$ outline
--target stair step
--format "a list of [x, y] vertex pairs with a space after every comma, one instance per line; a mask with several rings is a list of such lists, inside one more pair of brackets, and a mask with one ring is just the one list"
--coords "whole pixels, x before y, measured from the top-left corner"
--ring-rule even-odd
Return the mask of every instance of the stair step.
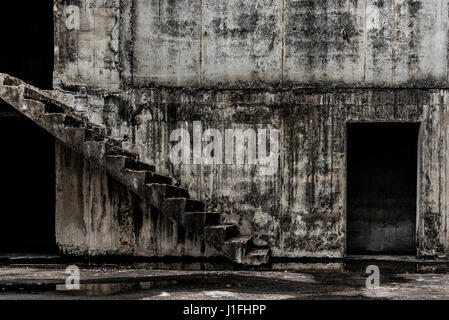
[[65, 115], [66, 114], [60, 113], [50, 113], [46, 112], [43, 116], [50, 124], [56, 124], [61, 125], [64, 123]]
[[[154, 172], [156, 167], [135, 160], [129, 157], [120, 155], [106, 155], [106, 163], [108, 167], [112, 170], [116, 171], [120, 171], [125, 169], [129, 169], [137, 171], [149, 171]], [[112, 150], [116, 147], [111, 146]]]
[[84, 122], [80, 119], [75, 118], [75, 117], [70, 115], [66, 115], [64, 118], [64, 120], [63, 125], [66, 127], [72, 127], [79, 128], [86, 127], [86, 123]]
[[4, 86], [0, 86], [0, 93], [2, 97], [2, 99], [6, 101], [8, 103], [14, 106], [22, 99], [21, 95], [22, 91], [18, 87], [12, 86], [8, 86], [2, 85]]
[[[133, 160], [134, 161], [138, 161], [138, 155], [127, 151], [122, 149], [122, 148], [110, 143], [109, 139], [107, 142], [105, 140], [104, 148], [104, 152], [105, 156], [122, 156], [127, 157]], [[137, 170], [136, 168], [141, 168], [146, 171], [145, 167], [139, 166], [133, 166], [135, 165], [126, 168]], [[152, 167], [153, 169], [148, 171], [154, 171], [154, 167]]]
[[125, 169], [125, 173], [122, 178], [122, 182], [123, 182], [127, 185], [132, 187], [137, 194], [141, 194], [145, 191], [146, 186], [145, 182], [147, 177], [148, 171], [136, 171], [129, 169]]
[[[144, 164], [126, 156], [120, 155], [106, 155], [104, 159], [104, 164], [107, 169], [111, 175], [120, 181], [126, 183], [130, 183], [130, 179], [129, 175], [126, 175], [126, 168], [135, 171], [154, 171], [154, 167], [149, 165]], [[140, 193], [147, 192], [143, 181], [140, 185], [136, 185], [132, 184], [133, 187], [135, 187], [134, 190]], [[111, 153], [111, 148], [113, 149], [116, 147], [109, 146], [105, 143], [106, 152]], [[117, 152], [122, 152], [123, 150], [116, 148]]]
[[71, 110], [69, 107], [65, 106], [59, 102], [52, 99], [41, 92], [27, 86], [24, 89], [24, 93], [23, 95], [24, 99], [36, 100], [45, 104], [47, 113], [59, 113], [70, 112]]
[[[159, 175], [149, 171], [143, 171], [145, 170], [137, 171], [138, 170], [125, 169], [126, 175], [130, 176], [129, 182], [133, 184], [136, 189], [147, 187], [147, 185], [165, 185], [172, 186], [172, 182], [171, 178]], [[183, 195], [188, 191], [183, 189], [184, 192], [179, 191]], [[177, 192], [178, 190], [180, 188], [177, 188]], [[178, 192], [175, 193], [178, 194]]]
[[97, 142], [102, 142], [102, 137], [92, 130], [88, 128], [82, 127], [64, 127], [64, 130], [69, 133], [78, 133], [78, 134], [83, 136], [84, 143], [85, 142], [92, 142], [90, 141]]
[[147, 184], [148, 189], [149, 188], [158, 188], [163, 187], [165, 190], [165, 194], [164, 192], [165, 199], [170, 199], [177, 198], [188, 199], [189, 195], [188, 190], [177, 187], [172, 185], [166, 184]]
[[[102, 136], [102, 140], [105, 140], [106, 138], [107, 133], [105, 128], [102, 127], [97, 125], [89, 124], [88, 128], [100, 136]], [[86, 120], [86, 123], [88, 123], [88, 120]], [[112, 141], [111, 139], [111, 144], [113, 144]]]
[[[62, 138], [63, 141], [69, 145], [74, 146], [81, 146], [86, 140], [86, 128], [77, 128], [67, 127], [69, 128], [64, 128], [63, 134], [62, 132], [63, 137], [58, 138]], [[62, 134], [60, 133], [59, 132], [58, 136]]]
[[190, 199], [186, 199], [185, 210], [185, 212], [191, 212], [200, 211], [204, 211], [204, 204], [202, 201]]
[[46, 112], [45, 109], [45, 104], [44, 104], [41, 102], [34, 100], [28, 99], [24, 99], [25, 104], [22, 106], [22, 110], [26, 109], [26, 111], [30, 112], [37, 115], [40, 115]]
[[91, 141], [100, 142], [104, 141], [105, 138], [96, 132], [96, 131], [89, 128], [86, 128], [85, 133], [85, 141]]
[[157, 174], [153, 172], [148, 172], [146, 176], [146, 180], [145, 183], [148, 184], [161, 184], [172, 185], [173, 183], [173, 179], [170, 177], [165, 176]]
[[204, 211], [204, 203], [200, 201], [186, 198], [166, 198], [162, 210], [164, 214], [178, 222], [181, 223], [183, 219], [186, 212], [200, 212]]
[[[149, 203], [153, 206], [160, 209], [159, 210], [164, 213], [167, 212], [167, 218], [174, 218], [169, 213], [166, 209], [170, 207], [167, 203], [167, 199], [174, 198], [183, 199], [182, 197], [189, 197], [187, 190], [178, 188], [172, 185], [160, 184], [146, 184], [142, 192], [141, 196], [145, 199], [149, 200]], [[177, 206], [173, 205], [173, 208], [167, 210], [174, 210]]]
[[189, 231], [200, 235], [204, 234], [204, 228], [207, 226], [218, 225], [220, 217], [219, 213], [213, 212], [185, 212], [183, 219], [183, 226]]
[[155, 167], [151, 165], [138, 161], [128, 158], [131, 161], [127, 161], [125, 165], [125, 167], [133, 170], [142, 171], [148, 171], [153, 172], [155, 171]]
[[36, 90], [31, 88], [27, 86], [24, 91], [24, 98], [28, 99], [32, 99], [38, 101], [45, 102], [50, 99], [46, 97], [41, 93]]
[[221, 225], [217, 225], [205, 227], [208, 229], [212, 232], [214, 231], [221, 232], [225, 232], [226, 236], [227, 234], [226, 240], [228, 240], [237, 235], [237, 225], [233, 224], [225, 224]]
[[220, 213], [216, 212], [206, 212], [205, 226], [210, 226], [219, 225], [220, 223]]
[[138, 156], [130, 153], [109, 143], [109, 140], [99, 140], [104, 138], [103, 136], [99, 135], [95, 132], [93, 132], [93, 137], [91, 137], [95, 140], [89, 139], [84, 143], [83, 150], [84, 148], [84, 153], [87, 158], [99, 161], [104, 161], [105, 165], [107, 160], [106, 157], [111, 156], [125, 156], [135, 161], [138, 159]]
[[251, 236], [237, 236], [232, 238], [225, 242], [228, 244], [237, 245], [241, 246], [242, 245], [247, 245], [252, 241], [253, 237]]
[[270, 249], [266, 248], [256, 248], [258, 249], [254, 249], [247, 253], [247, 254], [245, 258], [245, 264], [257, 266], [258, 265], [264, 265], [269, 263], [270, 258], [271, 254]]
[[7, 76], [3, 79], [3, 85], [6, 86], [17, 87], [21, 85], [22, 84], [20, 80], [18, 79]]
[[83, 147], [83, 153], [86, 158], [89, 159], [96, 161], [100, 161], [103, 157], [104, 153], [104, 142], [102, 141], [85, 141]]
[[224, 245], [226, 241], [238, 235], [238, 230], [237, 225], [233, 224], [231, 225], [226, 225], [206, 226], [204, 236], [206, 243], [211, 246], [220, 251], [222, 250]]
[[73, 127], [77, 128], [86, 127], [87, 123], [85, 122], [80, 118], [70, 115], [68, 115], [64, 113], [45, 113], [44, 116], [48, 122], [53, 125], [61, 125], [65, 127]]
[[52, 103], [48, 102], [43, 102], [45, 106], [45, 112], [50, 113], [64, 113], [64, 109]]
[[222, 249], [225, 256], [231, 260], [237, 263], [242, 264], [244, 263], [247, 252], [251, 249], [252, 245], [252, 241], [253, 237], [251, 236], [237, 236], [226, 241]]
[[122, 144], [122, 142], [114, 139], [109, 138], [106, 133], [104, 135], [103, 133], [104, 139], [108, 144], [109, 144], [115, 147], [117, 147], [121, 148]]

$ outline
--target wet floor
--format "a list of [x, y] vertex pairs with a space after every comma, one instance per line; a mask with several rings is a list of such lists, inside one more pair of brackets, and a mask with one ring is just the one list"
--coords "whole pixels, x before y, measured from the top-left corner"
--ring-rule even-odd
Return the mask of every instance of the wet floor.
[[[269, 267], [246, 270], [223, 270], [223, 265], [211, 263], [149, 263], [145, 262], [116, 264], [114, 263], [70, 262], [77, 265], [80, 271], [80, 286], [75, 291], [66, 286], [66, 280], [69, 275], [65, 270], [69, 263], [29, 263], [25, 260], [15, 261], [0, 266], [0, 299], [142, 299], [155, 300], [188, 299], [214, 300], [239, 299], [249, 300], [264, 299], [272, 300], [293, 299], [449, 299], [449, 264], [440, 262], [392, 261], [355, 259], [341, 262], [276, 263]], [[368, 289], [366, 285], [368, 275], [365, 272], [368, 265], [377, 265], [380, 271], [380, 286], [375, 289]]]

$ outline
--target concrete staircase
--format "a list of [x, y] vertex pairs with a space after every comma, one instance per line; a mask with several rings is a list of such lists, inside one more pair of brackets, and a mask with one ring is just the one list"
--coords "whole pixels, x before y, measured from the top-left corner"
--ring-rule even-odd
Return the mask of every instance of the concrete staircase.
[[187, 190], [174, 186], [172, 178], [157, 174], [154, 166], [139, 161], [138, 155], [121, 149], [121, 143], [108, 137], [104, 128], [94, 125], [86, 118], [76, 114], [73, 109], [56, 100], [48, 93], [32, 86], [18, 79], [5, 74], [0, 74], [0, 98], [9, 104], [50, 133], [63, 143], [91, 161], [97, 162], [113, 177], [146, 201], [182, 226], [188, 231], [199, 235], [205, 242], [208, 256], [223, 256], [238, 264], [251, 265], [260, 265], [269, 263], [270, 249], [255, 246], [251, 236], [243, 236], [239, 234], [237, 225], [232, 224], [226, 225], [220, 223], [220, 214], [215, 212], [206, 212], [203, 202], [191, 199]]

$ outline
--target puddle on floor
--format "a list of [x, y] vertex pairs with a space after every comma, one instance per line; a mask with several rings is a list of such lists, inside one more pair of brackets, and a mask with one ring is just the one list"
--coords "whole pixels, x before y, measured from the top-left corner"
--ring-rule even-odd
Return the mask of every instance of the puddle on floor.
[[[179, 292], [180, 291], [190, 292], [209, 291], [213, 292], [217, 291], [227, 291], [244, 292], [258, 294], [266, 294], [269, 287], [272, 294], [281, 294], [289, 292], [294, 292], [313, 293], [319, 291], [325, 291], [326, 283], [330, 279], [316, 277], [312, 275], [306, 277], [299, 275], [295, 277], [269, 277], [261, 275], [251, 275], [217, 274], [200, 275], [182, 275], [166, 277], [165, 279], [144, 281], [140, 280], [132, 281], [133, 280], [110, 279], [104, 283], [97, 283], [102, 281], [101, 280], [96, 283], [81, 283], [79, 290], [69, 290], [64, 283], [52, 285], [0, 285], [1, 292], [18, 294], [29, 293], [29, 294], [46, 292], [64, 296], [98, 297], [146, 292], [159, 294], [163, 291]], [[347, 278], [342, 282], [337, 279], [333, 286], [336, 287], [345, 286], [360, 287], [365, 283], [356, 277], [349, 282]]]
[[120, 279], [114, 279], [107, 283], [81, 283], [78, 289], [70, 290], [65, 283], [57, 284], [36, 284], [18, 285], [12, 284], [4, 285], [0, 285], [0, 293], [15, 293], [19, 294], [28, 293], [53, 293], [72, 296], [77, 296], [98, 297], [146, 291], [169, 290], [224, 290], [248, 288], [256, 288], [260, 287], [263, 278], [257, 277], [230, 276], [222, 277], [216, 275], [200, 276], [193, 276], [188, 275], [172, 277], [177, 279], [169, 280], [133, 281], [132, 280], [120, 281]]
[[88, 284], [80, 284], [80, 288], [76, 290], [68, 290], [65, 284], [61, 285], [56, 285], [55, 291], [61, 293], [69, 295], [75, 295], [92, 297], [99, 296], [105, 296], [121, 294], [133, 292], [153, 290], [161, 288], [167, 288], [176, 286], [179, 282], [176, 280], [171, 281], [161, 281], [141, 282], [119, 283]]

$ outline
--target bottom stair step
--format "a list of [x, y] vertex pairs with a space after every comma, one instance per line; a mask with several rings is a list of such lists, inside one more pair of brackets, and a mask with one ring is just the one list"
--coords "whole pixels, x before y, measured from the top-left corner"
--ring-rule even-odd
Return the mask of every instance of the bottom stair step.
[[165, 176], [160, 175], [155, 173], [148, 173], [146, 179], [146, 183], [149, 184], [164, 184], [171, 185], [173, 184], [173, 180], [171, 177]]
[[239, 236], [232, 238], [227, 241], [226, 240], [226, 244], [237, 246], [247, 246], [251, 243], [252, 239], [252, 236]]
[[234, 237], [238, 234], [238, 230], [237, 226], [232, 224], [233, 225], [223, 225], [209, 226], [205, 227], [205, 232], [204, 237], [207, 244], [213, 247], [218, 250], [222, 250], [223, 246], [224, 246], [226, 241]]
[[235, 262], [240, 264], [244, 263], [247, 252], [249, 252], [252, 246], [252, 236], [240, 236], [229, 239], [225, 244], [223, 248], [223, 252], [226, 257]]
[[183, 219], [183, 226], [189, 231], [200, 235], [204, 234], [204, 228], [207, 226], [218, 225], [220, 217], [219, 213], [211, 212], [185, 212]]
[[245, 258], [245, 264], [249, 265], [253, 265], [256, 266], [268, 264], [270, 259], [270, 249], [266, 248], [261, 248], [257, 249], [254, 249], [247, 254]]
[[179, 223], [181, 224], [186, 212], [200, 212], [204, 211], [204, 203], [200, 201], [184, 198], [166, 198], [162, 208], [162, 212]]

